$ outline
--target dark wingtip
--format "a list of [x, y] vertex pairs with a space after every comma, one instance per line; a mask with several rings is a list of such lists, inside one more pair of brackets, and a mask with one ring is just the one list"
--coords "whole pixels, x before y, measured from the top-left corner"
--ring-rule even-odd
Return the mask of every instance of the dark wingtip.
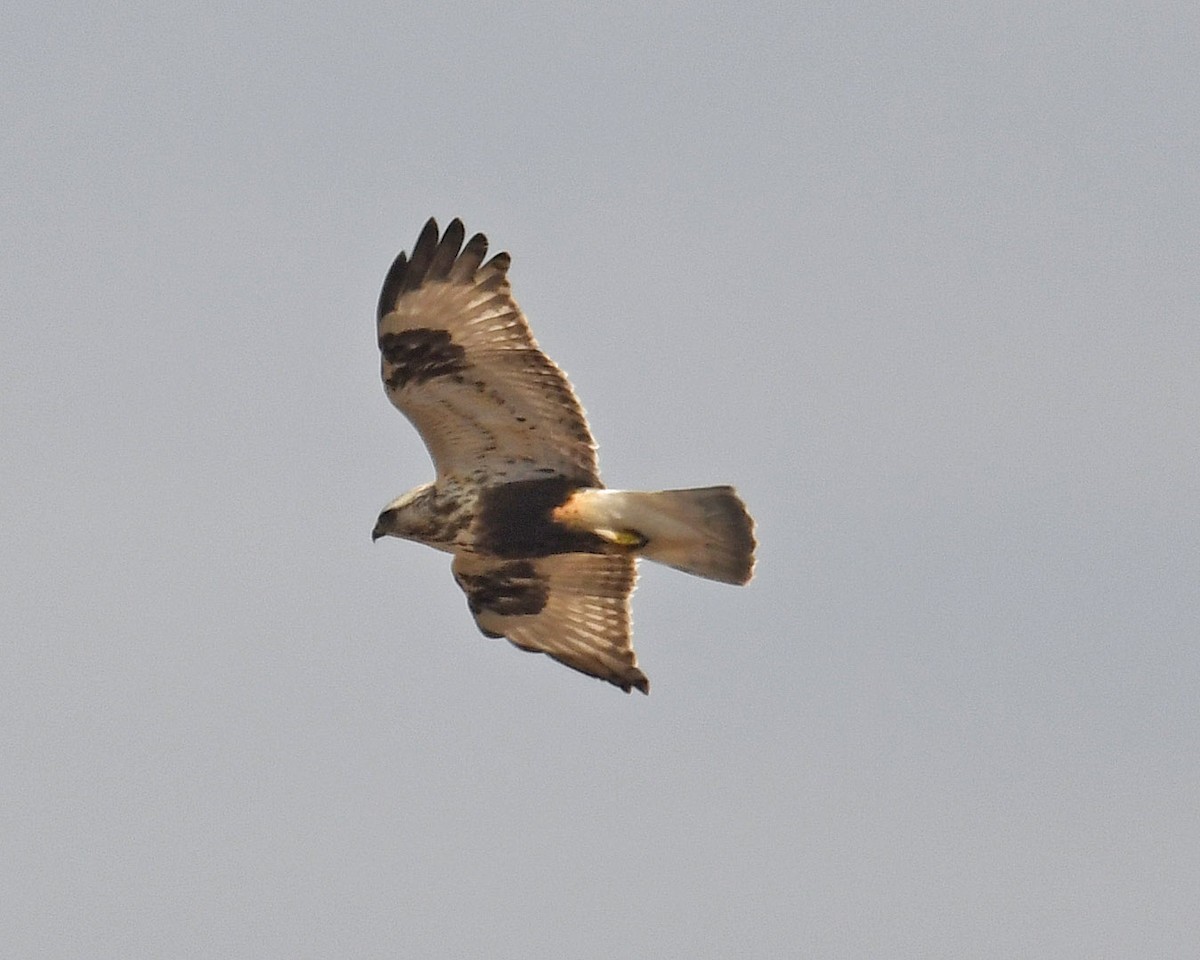
[[414, 247], [414, 251], [423, 244], [428, 244], [437, 240], [439, 233], [438, 224], [436, 218], [431, 216], [424, 225], [418, 237], [418, 241]]
[[403, 291], [418, 288], [426, 276], [438, 248], [439, 232], [436, 218], [431, 217], [424, 226], [413, 248], [409, 261], [409, 266], [404, 278]]
[[621, 688], [626, 694], [630, 694], [634, 688], [638, 689], [642, 694], [649, 695], [649, 683], [648, 678], [635, 667], [634, 670], [636, 675], [632, 677], [626, 676], [618, 680], [611, 681]]
[[461, 249], [465, 235], [465, 227], [460, 219], [456, 218], [450, 222], [436, 246], [425, 275], [421, 280], [443, 280], [447, 279]]
[[377, 318], [381, 319], [394, 308], [396, 300], [403, 288], [408, 265], [408, 260], [405, 252], [401, 252], [394, 261], [385, 278], [380, 295], [377, 310]]
[[509, 253], [505, 251], [497, 254], [490, 259], [485, 266], [485, 269], [490, 269], [502, 274], [506, 273], [511, 265], [511, 257]]
[[394, 308], [397, 299], [407, 286], [419, 284], [431, 258], [438, 239], [438, 227], [436, 218], [430, 217], [425, 224], [413, 249], [411, 260], [404, 250], [396, 257], [384, 280], [377, 307], [377, 319], [381, 319]]
[[[456, 217], [448, 225], [444, 233], [440, 233], [436, 217], [430, 217], [424, 225], [410, 254], [402, 251], [394, 261], [384, 281], [377, 308], [377, 319], [381, 318], [393, 310], [400, 295], [418, 288], [427, 280], [469, 280], [482, 261], [487, 249], [487, 238], [481, 233], [474, 234], [464, 249], [465, 227], [461, 219]], [[506, 252], [492, 258], [488, 266], [496, 268], [498, 275], [503, 275], [510, 263], [510, 258]]]

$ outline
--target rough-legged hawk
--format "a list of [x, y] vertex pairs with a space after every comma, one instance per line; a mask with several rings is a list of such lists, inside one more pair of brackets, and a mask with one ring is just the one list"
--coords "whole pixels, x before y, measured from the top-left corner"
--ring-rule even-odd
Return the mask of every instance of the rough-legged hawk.
[[708, 579], [741, 585], [752, 577], [755, 544], [752, 520], [734, 490], [727, 486], [648, 492], [607, 490], [599, 479], [595, 445], [579, 403], [563, 372], [538, 348], [506, 278], [511, 257], [503, 252], [484, 263], [488, 243], [481, 233], [466, 242], [463, 224], [456, 218], [440, 237], [436, 221], [428, 220], [409, 258], [401, 252], [386, 276], [377, 308], [383, 382], [391, 402], [415, 424], [435, 463], [437, 479], [394, 500], [380, 514], [372, 535], [407, 538], [453, 554], [452, 570], [480, 630], [489, 638], [504, 637], [523, 650], [545, 653], [569, 667], [629, 690], [650, 688], [631, 645], [629, 602], [639, 555]]

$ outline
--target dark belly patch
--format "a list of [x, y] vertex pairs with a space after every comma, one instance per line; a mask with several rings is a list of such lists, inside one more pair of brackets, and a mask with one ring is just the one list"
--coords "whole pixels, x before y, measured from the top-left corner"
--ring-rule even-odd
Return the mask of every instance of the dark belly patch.
[[505, 558], [539, 557], [565, 553], [605, 553], [611, 550], [602, 538], [590, 532], [574, 530], [553, 519], [552, 511], [563, 503], [582, 485], [564, 476], [543, 479], [518, 481], [485, 489], [480, 493], [475, 533], [476, 548], [479, 552]]

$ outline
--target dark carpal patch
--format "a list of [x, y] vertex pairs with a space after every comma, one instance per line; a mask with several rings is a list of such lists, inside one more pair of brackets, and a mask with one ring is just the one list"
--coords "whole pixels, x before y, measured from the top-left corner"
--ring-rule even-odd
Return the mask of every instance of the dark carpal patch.
[[535, 615], [544, 609], [548, 595], [548, 584], [546, 580], [538, 578], [532, 563], [525, 561], [516, 561], [503, 564], [483, 574], [458, 574], [457, 579], [467, 597], [470, 610], [477, 618], [481, 613], [488, 612], [501, 616]]
[[481, 552], [504, 558], [539, 557], [565, 553], [605, 553], [608, 546], [603, 539], [594, 534], [570, 529], [552, 518], [552, 510], [564, 503], [579, 487], [590, 485], [562, 476], [543, 479], [516, 481], [487, 488], [480, 493], [475, 531], [477, 549]]
[[385, 363], [390, 369], [385, 370], [385, 382], [390, 389], [398, 390], [411, 383], [421, 384], [440, 376], [460, 375], [468, 366], [464, 348], [453, 341], [449, 331], [424, 328], [418, 328], [394, 333], [384, 333], [379, 336], [379, 346]]

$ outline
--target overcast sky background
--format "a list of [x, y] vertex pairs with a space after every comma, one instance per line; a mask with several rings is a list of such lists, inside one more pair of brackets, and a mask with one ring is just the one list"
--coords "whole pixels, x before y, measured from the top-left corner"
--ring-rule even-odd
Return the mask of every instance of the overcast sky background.
[[[24, 3], [4, 17], [0, 306], [0, 953], [34, 958], [226, 958], [1193, 957], [1200, 937], [1200, 323], [1200, 83], [1195, 54], [1200, 22], [1194, 3], [338, 3]], [[369, 535], [380, 507], [433, 473], [416, 433], [389, 405], [379, 383], [372, 311], [385, 270], [430, 215], [461, 218], [512, 254], [514, 290], [543, 346], [570, 374], [590, 415], [608, 485], [645, 488], [735, 482], [758, 519], [759, 575], [741, 590], [645, 565], [634, 606], [636, 646], [654, 693], [633, 697], [477, 633], [443, 554]]]

